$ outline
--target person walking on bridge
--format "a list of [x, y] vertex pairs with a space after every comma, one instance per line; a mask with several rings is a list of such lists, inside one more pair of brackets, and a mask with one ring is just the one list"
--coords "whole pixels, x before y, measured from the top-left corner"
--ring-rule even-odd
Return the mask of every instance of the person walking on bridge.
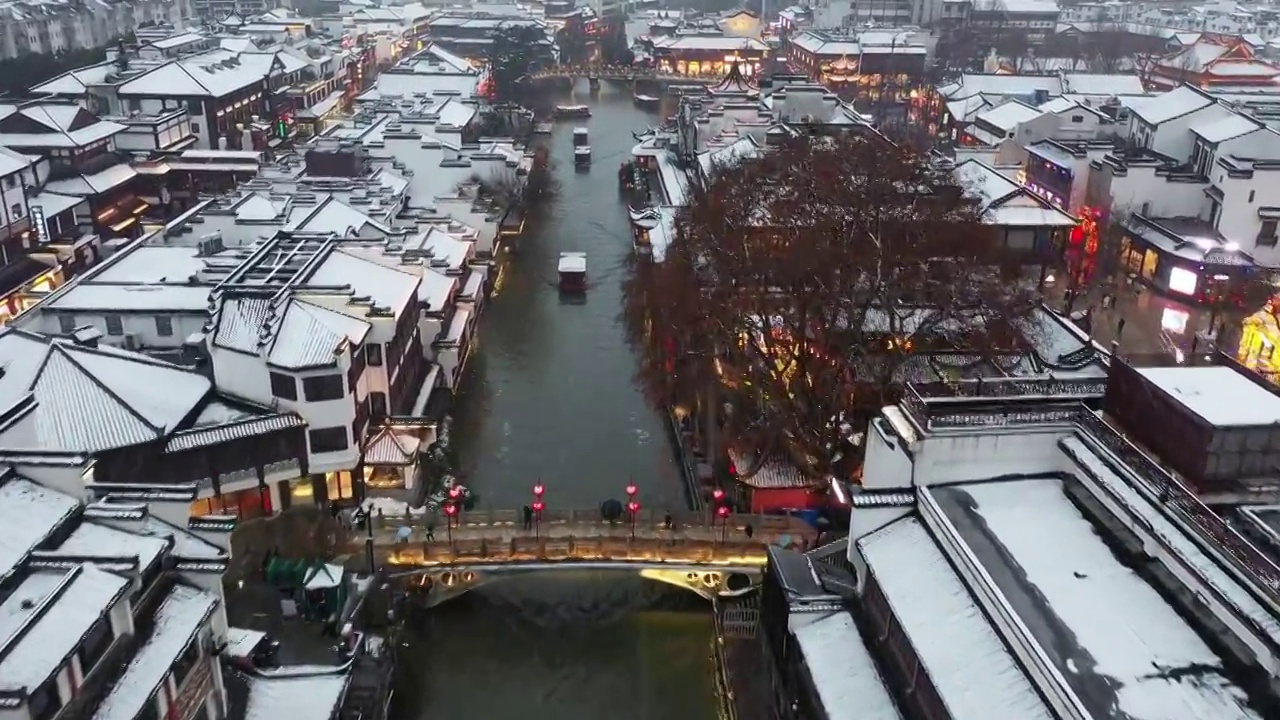
[[533, 509], [527, 504], [522, 507], [522, 513], [524, 530], [528, 531], [532, 529], [533, 525]]

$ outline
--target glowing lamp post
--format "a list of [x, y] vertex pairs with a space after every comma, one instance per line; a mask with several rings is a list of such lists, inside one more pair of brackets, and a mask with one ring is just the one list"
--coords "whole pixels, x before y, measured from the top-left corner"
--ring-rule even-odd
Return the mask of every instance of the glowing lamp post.
[[540, 539], [540, 524], [541, 514], [545, 506], [542, 498], [546, 489], [539, 479], [533, 486], [532, 492], [534, 500], [530, 506], [532, 513], [532, 517], [535, 533], [535, 539]]
[[631, 539], [635, 541], [636, 522], [637, 516], [641, 509], [640, 503], [632, 498], [627, 505], [627, 509], [630, 515], [631, 527]]
[[458, 506], [452, 502], [447, 502], [444, 507], [444, 511], [447, 517], [447, 525], [446, 523], [448, 541], [451, 547], [453, 543], [452, 538], [452, 529], [454, 520], [458, 513]]
[[722, 543], [727, 542], [727, 525], [731, 512], [728, 506], [721, 505], [717, 509], [717, 514], [721, 520], [722, 524]]
[[[717, 487], [712, 490], [712, 496], [713, 502], [712, 507], [717, 508], [722, 505], [726, 495], [725, 491], [721, 488]], [[710, 522], [713, 526], [715, 517], [713, 515]]]
[[639, 492], [637, 487], [634, 483], [630, 483], [625, 487], [625, 491], [628, 497], [629, 498], [633, 498]]

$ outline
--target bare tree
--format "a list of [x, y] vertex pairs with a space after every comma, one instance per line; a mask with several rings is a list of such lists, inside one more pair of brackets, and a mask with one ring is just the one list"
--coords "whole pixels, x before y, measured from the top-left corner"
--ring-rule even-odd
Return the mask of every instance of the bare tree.
[[706, 383], [716, 382], [731, 412], [726, 431], [766, 452], [787, 452], [794, 465], [815, 476], [833, 470], [850, 432], [898, 393], [909, 364], [921, 353], [947, 352], [981, 356], [1013, 348], [1020, 342], [1013, 326], [1036, 308], [1034, 284], [1024, 282], [1024, 268], [1008, 255], [947, 171], [926, 158], [871, 135], [799, 139], [752, 160], [720, 170], [679, 219], [675, 237], [662, 262], [642, 266], [627, 285], [626, 315], [643, 357], [641, 377], [657, 402], [670, 404], [696, 395]]

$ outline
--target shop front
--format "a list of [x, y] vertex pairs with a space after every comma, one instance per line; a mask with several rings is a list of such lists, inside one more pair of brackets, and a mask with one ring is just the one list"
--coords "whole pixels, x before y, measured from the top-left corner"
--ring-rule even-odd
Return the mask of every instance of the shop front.
[[353, 471], [342, 470], [320, 474], [314, 474], [293, 484], [289, 495], [291, 504], [313, 504], [317, 506], [325, 506], [331, 501], [341, 503], [355, 503], [359, 498], [359, 483], [353, 480]]
[[1155, 221], [1137, 215], [1127, 226], [1119, 248], [1119, 270], [1162, 294], [1195, 305], [1211, 305], [1220, 303], [1253, 279], [1257, 271], [1251, 259], [1229, 242], [1223, 240], [1213, 231], [1200, 228], [1184, 228], [1182, 232], [1167, 226], [1168, 220]]

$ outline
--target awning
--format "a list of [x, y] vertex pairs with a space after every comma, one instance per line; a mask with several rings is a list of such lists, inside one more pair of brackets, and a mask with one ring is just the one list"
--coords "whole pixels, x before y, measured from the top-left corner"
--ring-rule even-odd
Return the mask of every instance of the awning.
[[122, 232], [138, 222], [137, 217], [130, 217], [114, 225], [110, 226], [111, 230], [118, 233]]

